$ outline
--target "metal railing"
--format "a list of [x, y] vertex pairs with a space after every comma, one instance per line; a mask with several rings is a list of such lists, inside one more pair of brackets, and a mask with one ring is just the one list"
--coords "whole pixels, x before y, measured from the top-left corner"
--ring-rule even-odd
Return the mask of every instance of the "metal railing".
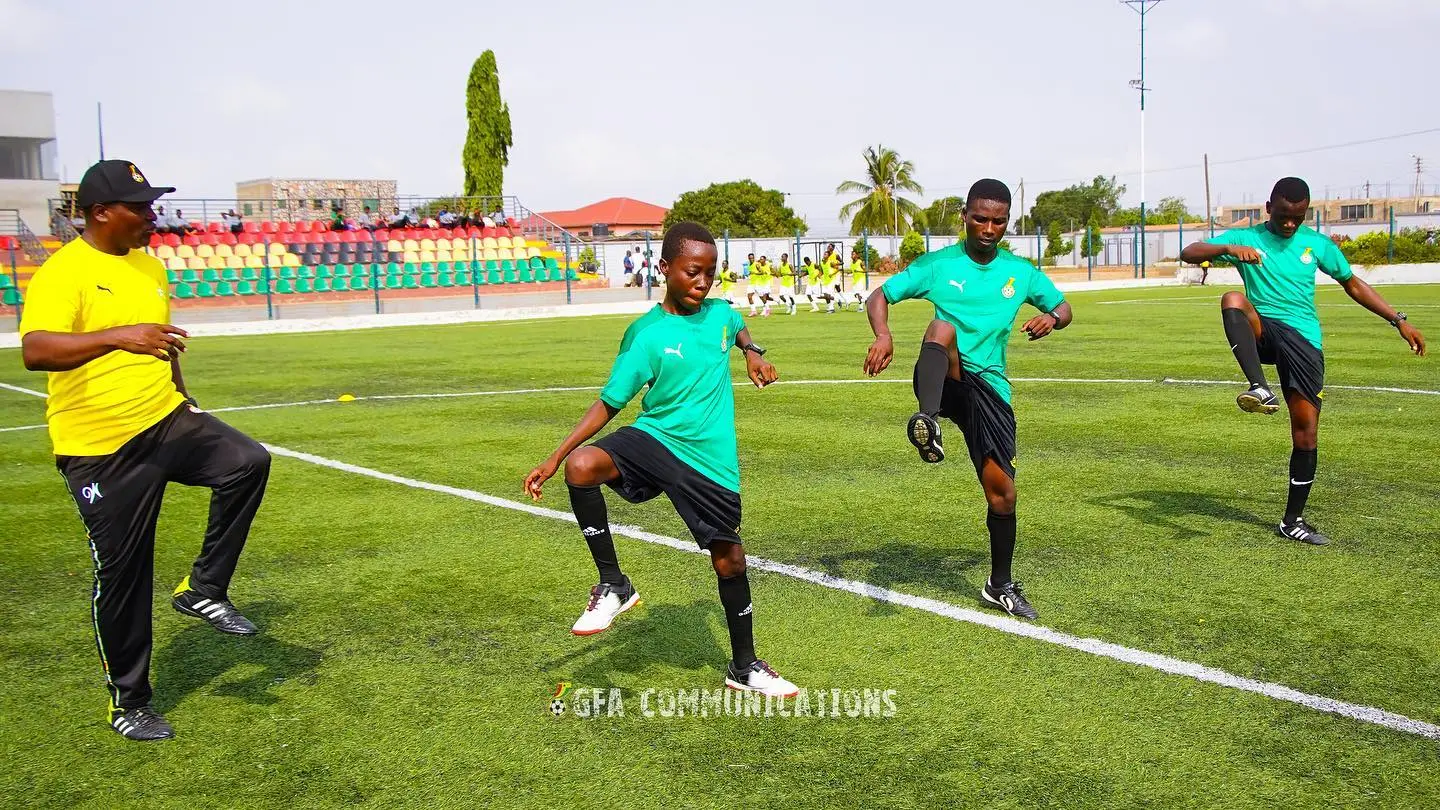
[[21, 249], [29, 261], [37, 265], [42, 264], [49, 258], [50, 253], [41, 242], [39, 238], [28, 226], [20, 216], [17, 209], [0, 209], [0, 234], [16, 237], [20, 243]]

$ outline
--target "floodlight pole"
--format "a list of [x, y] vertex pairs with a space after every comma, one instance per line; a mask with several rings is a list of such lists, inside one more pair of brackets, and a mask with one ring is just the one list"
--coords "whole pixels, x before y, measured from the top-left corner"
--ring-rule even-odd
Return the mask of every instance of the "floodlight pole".
[[1146, 163], [1145, 153], [1146, 139], [1145, 116], [1145, 96], [1149, 89], [1145, 83], [1145, 18], [1147, 13], [1163, 0], [1119, 0], [1139, 14], [1140, 75], [1138, 80], [1131, 80], [1130, 85], [1138, 90], [1140, 105], [1140, 195], [1139, 264], [1141, 276], [1145, 276], [1146, 201]]

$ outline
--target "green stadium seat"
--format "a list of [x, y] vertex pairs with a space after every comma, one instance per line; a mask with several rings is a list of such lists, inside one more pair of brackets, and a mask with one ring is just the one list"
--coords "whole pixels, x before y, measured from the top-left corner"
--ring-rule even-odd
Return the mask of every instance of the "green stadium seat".
[[455, 286], [472, 286], [474, 277], [469, 271], [463, 270], [453, 274], [453, 282]]
[[235, 294], [235, 287], [233, 283], [229, 281], [220, 281], [215, 286], [215, 292], [217, 296], [231, 296]]
[[242, 281], [256, 282], [260, 280], [260, 275], [261, 271], [254, 268], [245, 268], [241, 273], [240, 277]]
[[313, 285], [313, 290], [318, 293], [332, 292], [333, 287], [331, 278], [316, 278]]
[[519, 279], [517, 271], [512, 266], [504, 271], [504, 281], [507, 283], [518, 283]]
[[213, 284], [221, 280], [221, 278], [218, 271], [214, 269], [205, 269], [202, 274], [202, 281]]
[[414, 289], [419, 288], [419, 276], [408, 274], [403, 277], [403, 287], [406, 289]]
[[252, 295], [257, 293], [255, 282], [242, 280], [235, 285], [236, 295]]
[[398, 289], [403, 288], [406, 276], [402, 274], [387, 275], [385, 279], [384, 289]]
[[201, 281], [196, 284], [196, 293], [199, 298], [208, 298], [215, 297], [215, 288], [211, 282]]
[[331, 281], [331, 290], [339, 292], [348, 291], [351, 287], [351, 279], [338, 276]]
[[15, 285], [13, 280], [8, 273], [0, 273], [0, 290], [5, 290], [13, 288]]
[[336, 278], [349, 277], [351, 273], [351, 269], [349, 265], [343, 264], [337, 264], [332, 266], [332, 276]]
[[553, 270], [558, 268], [559, 264], [557, 260], [553, 257], [547, 257], [544, 262], [547, 269]]
[[419, 272], [418, 266], [414, 263], [407, 262], [403, 266], [403, 272], [407, 275], [415, 274]]
[[322, 265], [315, 266], [315, 278], [323, 278], [327, 279], [332, 277], [333, 273], [332, 269], [328, 266]]
[[445, 288], [454, 287], [455, 283], [453, 275], [448, 272], [442, 272], [437, 275], [438, 286]]
[[295, 292], [302, 294], [314, 292], [313, 280], [309, 278], [303, 277], [296, 280], [295, 285]]
[[498, 269], [493, 269], [488, 272], [488, 279], [487, 277], [488, 284], [500, 284], [504, 281]]
[[0, 291], [0, 300], [3, 304], [13, 306], [22, 302], [22, 297], [20, 292], [16, 287]]
[[[177, 272], [173, 270], [167, 270], [167, 277], [168, 283], [173, 284], [177, 283], [180, 280]], [[0, 282], [0, 288], [4, 288], [8, 280], [8, 276], [0, 277], [6, 279]]]
[[437, 274], [433, 273], [423, 273], [420, 277], [420, 286], [427, 288], [432, 288], [438, 286], [438, 281]]
[[518, 280], [522, 282], [533, 282], [536, 280], [528, 264], [525, 262], [517, 272]]
[[385, 269], [388, 275], [392, 275], [400, 273], [402, 270], [402, 266], [394, 262], [386, 263]]
[[298, 277], [301, 279], [313, 279], [315, 276], [315, 268], [312, 266], [303, 266], [299, 268]]
[[232, 268], [225, 268], [221, 273], [221, 280], [223, 281], [232, 283], [240, 280], [238, 272]]
[[513, 260], [506, 259], [500, 261], [500, 270], [504, 273], [508, 274], [515, 269], [515, 264]]
[[201, 279], [198, 273], [194, 270], [187, 269], [180, 274], [180, 281], [192, 285], [200, 281]]
[[567, 279], [574, 281], [578, 279], [578, 273], [573, 269], [569, 269], [571, 270], [565, 271]]
[[291, 294], [295, 292], [293, 279], [287, 278], [281, 278], [276, 282], [275, 291], [278, 294]]
[[174, 297], [182, 299], [191, 299], [195, 297], [195, 293], [193, 287], [189, 284], [182, 282], [175, 284]]
[[279, 278], [293, 281], [299, 276], [295, 267], [282, 267], [279, 274]]

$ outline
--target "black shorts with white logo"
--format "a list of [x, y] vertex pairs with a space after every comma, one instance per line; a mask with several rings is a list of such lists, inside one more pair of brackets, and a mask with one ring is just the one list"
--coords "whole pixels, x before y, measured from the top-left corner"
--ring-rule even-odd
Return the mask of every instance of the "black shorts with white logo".
[[631, 426], [626, 426], [592, 443], [610, 455], [620, 473], [620, 478], [608, 483], [612, 489], [630, 503], [644, 503], [663, 493], [669, 498], [701, 549], [707, 549], [716, 540], [740, 543], [741, 503], [739, 494], [720, 485], [681, 460], [650, 434]]
[[946, 377], [939, 415], [950, 419], [959, 427], [964, 437], [971, 460], [978, 477], [981, 473], [986, 458], [993, 458], [1003, 471], [1013, 480], [1015, 476], [1014, 460], [1016, 455], [1016, 424], [1013, 409], [980, 375], [962, 367], [960, 380]]
[[1291, 325], [1261, 315], [1262, 333], [1257, 345], [1262, 363], [1275, 365], [1282, 390], [1293, 390], [1299, 393], [1319, 410], [1322, 406], [1322, 396], [1324, 381], [1324, 353], [1312, 344]]

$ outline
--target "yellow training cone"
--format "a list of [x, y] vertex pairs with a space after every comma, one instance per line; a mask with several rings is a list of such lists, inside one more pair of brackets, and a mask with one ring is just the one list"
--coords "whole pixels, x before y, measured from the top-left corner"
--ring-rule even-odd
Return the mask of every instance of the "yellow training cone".
[[355, 401], [356, 397], [352, 394], [348, 393], [344, 393], [338, 397], [337, 401], [342, 402], [350, 402]]

